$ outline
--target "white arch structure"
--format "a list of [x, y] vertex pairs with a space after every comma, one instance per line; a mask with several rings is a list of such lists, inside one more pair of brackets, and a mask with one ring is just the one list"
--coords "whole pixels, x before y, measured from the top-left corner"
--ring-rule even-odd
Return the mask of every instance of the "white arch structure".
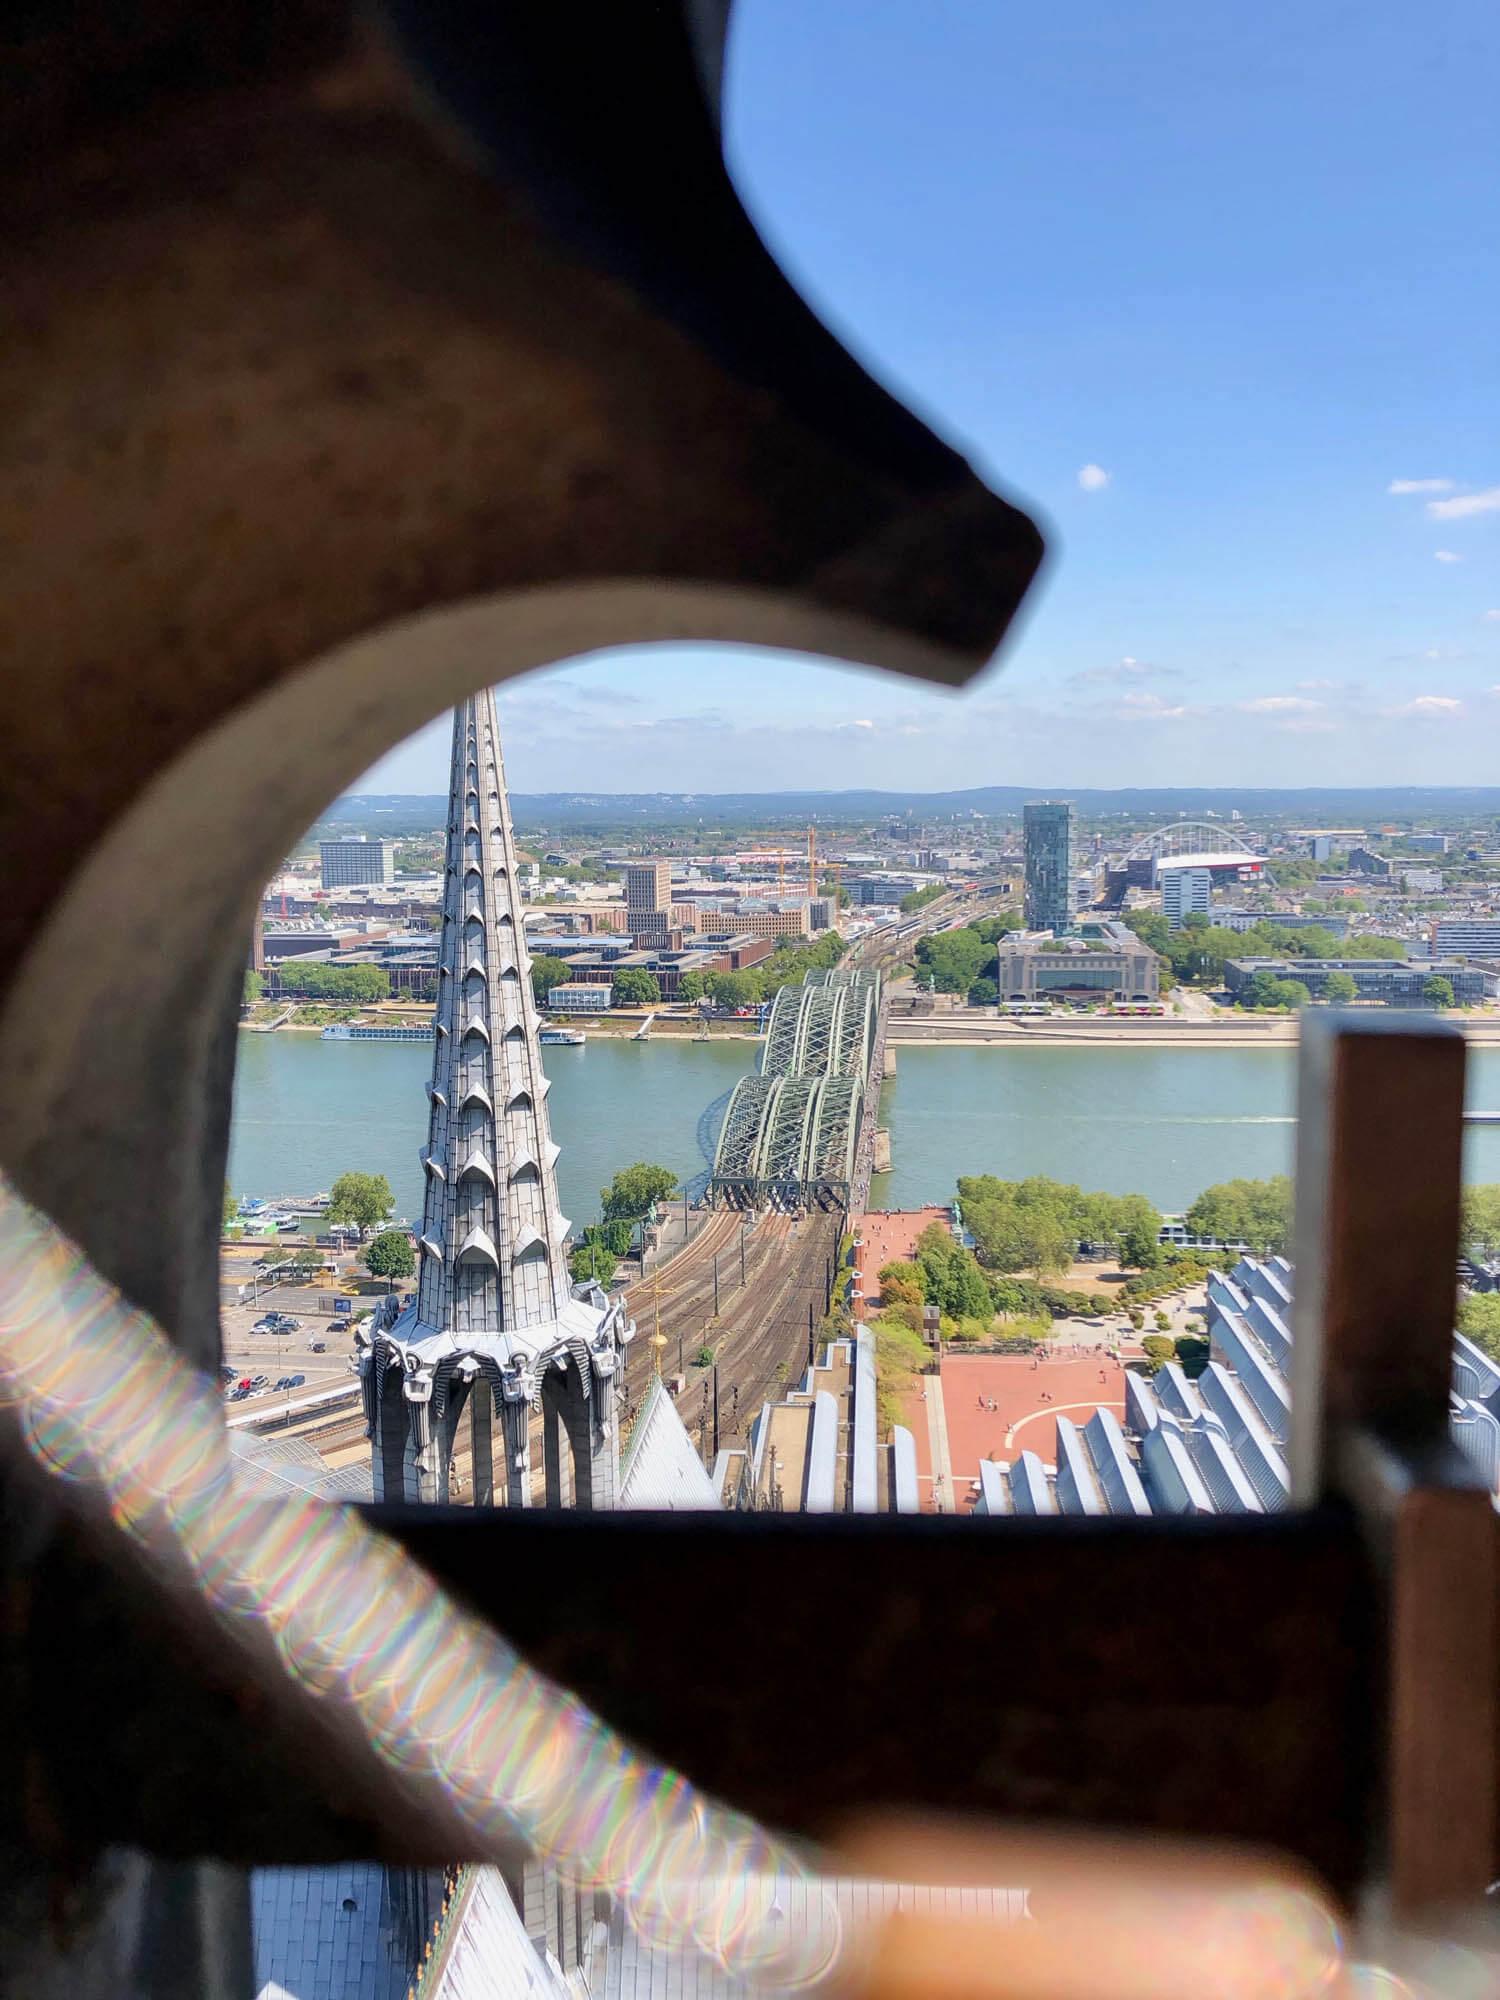
[[1124, 855], [1123, 861], [1189, 855], [1222, 855], [1226, 861], [1237, 857], [1247, 864], [1260, 858], [1245, 851], [1239, 839], [1222, 823], [1185, 820], [1170, 823], [1140, 836]]

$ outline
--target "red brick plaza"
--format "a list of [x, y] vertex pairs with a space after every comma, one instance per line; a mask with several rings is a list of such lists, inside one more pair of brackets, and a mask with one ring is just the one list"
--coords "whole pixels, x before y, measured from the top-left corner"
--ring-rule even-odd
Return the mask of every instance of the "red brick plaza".
[[862, 1316], [879, 1298], [878, 1272], [889, 1262], [913, 1260], [918, 1239], [932, 1223], [948, 1224], [950, 1212], [946, 1207], [934, 1205], [911, 1211], [866, 1211], [859, 1219], [855, 1232], [860, 1240], [853, 1272], [856, 1316]]
[[[1081, 1426], [1101, 1406], [1124, 1418], [1124, 1366], [1101, 1353], [1077, 1359], [1065, 1353], [1066, 1343], [1055, 1343], [1049, 1358], [1038, 1362], [1019, 1356], [945, 1356], [941, 1369], [941, 1405], [955, 1512], [971, 1510], [981, 1458], [1014, 1461], [1023, 1450], [1031, 1450], [1050, 1466], [1057, 1460], [1056, 1418], [1063, 1414]], [[905, 1420], [916, 1438], [923, 1511], [933, 1511], [934, 1442], [932, 1433], [938, 1407], [931, 1395], [932, 1378], [925, 1378], [907, 1402]]]

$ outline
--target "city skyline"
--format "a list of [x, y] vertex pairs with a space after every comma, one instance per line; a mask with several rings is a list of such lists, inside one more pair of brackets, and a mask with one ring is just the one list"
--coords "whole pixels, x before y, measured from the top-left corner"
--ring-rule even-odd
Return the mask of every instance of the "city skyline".
[[[1500, 154], [1490, 95], [1500, 18], [1473, 0], [1445, 0], [1435, 11], [1374, 9], [1351, 35], [1343, 18], [1283, 1], [1237, 17], [1151, 0], [1124, 19], [1093, 0], [1059, 18], [978, 8], [934, 11], [914, 39], [909, 10], [766, 0], [737, 10], [728, 62], [727, 133], [734, 170], [760, 226], [810, 300], [879, 375], [1046, 524], [1052, 555], [1003, 661], [962, 699], [777, 656], [695, 646], [604, 655], [525, 682], [501, 698], [516, 790], [734, 790], [817, 783], [942, 789], [1044, 776], [1049, 786], [1204, 781], [1252, 784], [1483, 783], [1500, 714], [1500, 445], [1491, 417], [1498, 279], [1489, 196]], [[441, 791], [442, 745], [395, 753], [377, 790]]]

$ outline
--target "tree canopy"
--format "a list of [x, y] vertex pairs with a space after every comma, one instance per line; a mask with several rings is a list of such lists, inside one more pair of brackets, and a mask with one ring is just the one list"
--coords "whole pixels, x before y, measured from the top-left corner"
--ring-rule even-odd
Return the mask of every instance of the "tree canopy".
[[917, 889], [901, 898], [898, 906], [901, 914], [912, 914], [941, 896], [946, 892], [942, 883], [933, 883]]
[[708, 974], [706, 984], [709, 995], [718, 1006], [729, 1008], [755, 1005], [761, 997], [762, 982], [754, 972], [727, 970]]
[[1356, 1000], [1358, 993], [1357, 983], [1351, 974], [1340, 970], [1328, 975], [1324, 983], [1323, 996], [1328, 1003], [1337, 1005], [1348, 1004]]
[[531, 976], [534, 997], [538, 1004], [544, 1004], [554, 987], [566, 983], [569, 976], [569, 967], [565, 961], [550, 954], [542, 953], [532, 959]]
[[601, 1210], [606, 1222], [618, 1220], [635, 1221], [645, 1216], [653, 1204], [668, 1200], [677, 1190], [677, 1177], [670, 1169], [644, 1162], [637, 1162], [617, 1172], [608, 1187], [601, 1191]]
[[395, 1203], [387, 1176], [347, 1171], [334, 1181], [326, 1214], [329, 1221], [358, 1227], [362, 1239], [368, 1230], [383, 1221]]
[[915, 955], [919, 971], [928, 974], [936, 992], [967, 993], [971, 985], [995, 963], [994, 941], [983, 936], [972, 926], [954, 930], [935, 933], [917, 940]]
[[1292, 1219], [1292, 1182], [1287, 1175], [1261, 1180], [1240, 1178], [1211, 1186], [1200, 1193], [1185, 1215], [1188, 1228], [1196, 1234], [1227, 1242], [1244, 1241], [1257, 1255], [1283, 1251], [1289, 1239]]
[[1447, 977], [1440, 975], [1432, 975], [1425, 980], [1421, 990], [1423, 999], [1428, 1005], [1438, 1009], [1451, 1008], [1455, 1003], [1455, 993], [1451, 982]]
[[973, 1254], [962, 1245], [942, 1223], [933, 1223], [923, 1232], [916, 1245], [916, 1262], [926, 1303], [937, 1305], [942, 1313], [954, 1319], [993, 1317], [994, 1308], [990, 1287]]
[[693, 970], [683, 975], [679, 983], [679, 996], [683, 1001], [691, 1003], [699, 1001], [708, 993], [708, 976], [701, 971]]
[[585, 1231], [583, 1239], [569, 1255], [569, 1272], [576, 1283], [583, 1283], [592, 1280], [607, 1289], [615, 1275], [618, 1260], [602, 1238], [602, 1233], [591, 1228]]
[[245, 970], [242, 993], [243, 1004], [248, 1005], [258, 1001], [263, 997], [265, 989], [265, 980], [260, 972], [252, 968]]
[[641, 967], [624, 967], [615, 974], [613, 982], [612, 1000], [615, 1007], [638, 1006], [655, 1006], [661, 1002], [661, 989], [658, 981], [653, 974]]
[[1283, 979], [1265, 969], [1255, 973], [1238, 995], [1238, 1005], [1249, 1010], [1283, 1010], [1299, 1008], [1310, 1003], [1310, 990], [1303, 982], [1292, 979]]
[[416, 1268], [415, 1252], [408, 1236], [403, 1230], [384, 1230], [370, 1242], [363, 1254], [363, 1261], [372, 1275], [391, 1281], [412, 1277]]
[[988, 1269], [1006, 1273], [1029, 1270], [1041, 1275], [1057, 1275], [1069, 1268], [1082, 1242], [1111, 1251], [1125, 1263], [1147, 1267], [1158, 1261], [1161, 1214], [1140, 1194], [1087, 1193], [1077, 1186], [1038, 1175], [1013, 1183], [982, 1175], [958, 1180], [958, 1194], [966, 1225], [973, 1236], [981, 1263]]
[[1462, 1239], [1465, 1249], [1480, 1260], [1488, 1262], [1500, 1255], [1500, 1184], [1473, 1184], [1464, 1190], [1462, 1214]]
[[382, 968], [369, 964], [338, 966], [322, 963], [302, 963], [296, 958], [282, 961], [276, 969], [283, 991], [315, 999], [326, 999], [358, 1004], [367, 1004], [390, 998], [390, 977]]
[[1477, 1345], [1492, 1360], [1500, 1362], [1500, 1293], [1472, 1294], [1460, 1303], [1457, 1315], [1458, 1330]]
[[970, 1006], [979, 1007], [995, 1005], [998, 1000], [998, 987], [994, 978], [982, 977], [973, 981], [968, 990], [967, 1001]]

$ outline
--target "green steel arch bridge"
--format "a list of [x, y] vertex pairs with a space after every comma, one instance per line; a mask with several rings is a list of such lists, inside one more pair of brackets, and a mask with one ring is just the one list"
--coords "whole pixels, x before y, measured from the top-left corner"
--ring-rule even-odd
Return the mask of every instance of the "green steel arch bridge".
[[862, 967], [810, 972], [800, 987], [783, 987], [772, 1007], [759, 1071], [743, 1077], [731, 1093], [716, 1147], [709, 1187], [712, 1202], [741, 1206], [846, 1208], [868, 1166], [866, 1114], [872, 1127], [879, 1096], [878, 1056], [883, 1062], [883, 986], [880, 972]]

